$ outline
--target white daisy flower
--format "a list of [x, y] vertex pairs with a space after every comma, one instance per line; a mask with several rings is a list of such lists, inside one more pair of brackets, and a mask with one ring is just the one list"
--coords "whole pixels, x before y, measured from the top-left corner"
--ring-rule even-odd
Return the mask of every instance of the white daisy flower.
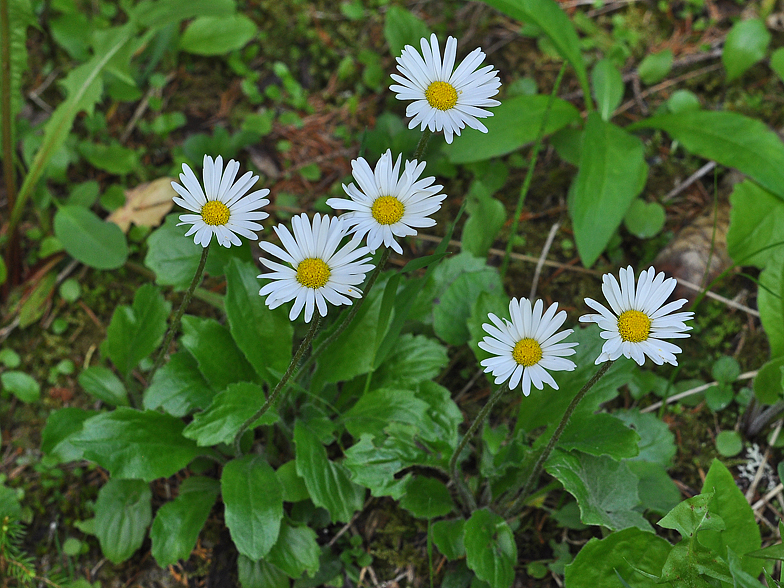
[[622, 355], [635, 361], [642, 367], [647, 355], [657, 366], [666, 363], [677, 365], [676, 354], [682, 351], [679, 347], [661, 339], [668, 338], [685, 338], [689, 336], [686, 331], [692, 329], [683, 322], [693, 318], [694, 312], [672, 313], [682, 307], [688, 300], [682, 299], [663, 304], [678, 284], [674, 278], [666, 278], [663, 272], [656, 274], [653, 266], [641, 274], [635, 289], [634, 269], [630, 266], [620, 270], [620, 285], [613, 275], [604, 273], [602, 290], [613, 312], [590, 298], [585, 299], [586, 304], [600, 314], [587, 314], [580, 317], [580, 322], [596, 322], [602, 330], [601, 337], [607, 339], [595, 364], [617, 359]]
[[400, 255], [404, 252], [394, 238], [416, 235], [417, 229], [434, 226], [436, 221], [427, 217], [439, 209], [447, 194], [439, 194], [442, 185], [433, 185], [435, 177], [419, 178], [425, 167], [425, 162], [406, 161], [402, 177], [400, 173], [402, 155], [393, 163], [391, 151], [387, 151], [377, 163], [374, 172], [363, 157], [352, 161], [352, 172], [360, 188], [353, 183], [342, 188], [351, 199], [329, 198], [326, 203], [333, 208], [352, 211], [341, 216], [359, 239], [367, 234], [367, 245], [373, 252], [383, 243], [385, 247], [390, 247]]
[[410, 129], [420, 124], [420, 130], [429, 129], [437, 132], [443, 129], [446, 142], [451, 144], [454, 134], [459, 135], [465, 125], [486, 133], [488, 129], [477, 119], [493, 116], [485, 107], [499, 106], [500, 102], [490, 98], [497, 94], [501, 82], [491, 64], [478, 69], [486, 55], [478, 48], [473, 51], [454, 69], [457, 45], [456, 39], [450, 36], [446, 43], [444, 58], [442, 63], [437, 36], [432, 34], [429, 45], [425, 37], [420, 40], [422, 55], [413, 47], [408, 44], [397, 59], [397, 69], [403, 75], [391, 74], [392, 79], [401, 85], [394, 84], [389, 87], [399, 100], [414, 100], [407, 108], [406, 115], [413, 117], [409, 124]]
[[574, 371], [576, 363], [563, 358], [577, 353], [574, 349], [579, 343], [560, 343], [565, 338], [573, 332], [572, 328], [555, 333], [563, 324], [566, 318], [566, 311], [556, 313], [558, 304], [554, 303], [543, 313], [543, 300], [537, 300], [532, 308], [530, 300], [523, 298], [519, 300], [512, 298], [509, 307], [511, 321], [500, 319], [491, 312], [488, 316], [493, 324], [484, 323], [481, 328], [490, 335], [478, 343], [478, 347], [496, 356], [481, 361], [486, 373], [492, 373], [497, 385], [509, 379], [509, 388], [514, 389], [522, 380], [522, 389], [525, 396], [529, 396], [532, 383], [540, 391], [545, 383], [557, 390], [558, 386], [547, 370], [562, 371]]
[[238, 234], [252, 240], [259, 239], [255, 232], [264, 228], [256, 222], [267, 218], [268, 213], [257, 210], [270, 202], [265, 198], [269, 193], [268, 189], [257, 190], [246, 195], [259, 178], [249, 171], [235, 182], [235, 178], [240, 167], [238, 161], [229, 160], [224, 173], [222, 156], [219, 156], [213, 161], [212, 157], [205, 155], [203, 165], [204, 191], [192, 170], [187, 164], [183, 164], [183, 172], [179, 176], [182, 185], [172, 181], [171, 186], [181, 197], [173, 197], [174, 203], [197, 214], [184, 214], [179, 216], [180, 222], [177, 226], [188, 224], [192, 225], [185, 235], [186, 237], [195, 233], [194, 242], [206, 248], [214, 234], [219, 244], [227, 248], [233, 245], [241, 245]]
[[295, 300], [289, 315], [293, 322], [305, 308], [305, 322], [310, 322], [315, 306], [322, 317], [327, 315], [326, 301], [336, 305], [349, 305], [353, 302], [347, 297], [360, 298], [363, 293], [356, 286], [364, 281], [366, 272], [373, 269], [373, 264], [366, 264], [370, 257], [360, 258], [370, 252], [366, 246], [359, 246], [359, 239], [355, 238], [338, 250], [339, 243], [348, 232], [342, 219], [314, 214], [312, 226], [305, 213], [292, 218], [293, 236], [285, 226], [279, 224], [273, 228], [285, 248], [263, 241], [258, 244], [265, 251], [290, 265], [285, 265], [260, 258], [261, 263], [272, 271], [256, 277], [273, 280], [261, 288], [259, 294], [267, 297], [265, 302], [269, 308], [273, 309], [288, 301]]

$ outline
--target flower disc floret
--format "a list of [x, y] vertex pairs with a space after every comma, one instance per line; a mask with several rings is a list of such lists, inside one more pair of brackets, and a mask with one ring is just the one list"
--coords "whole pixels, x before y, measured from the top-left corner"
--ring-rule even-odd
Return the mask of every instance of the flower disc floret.
[[557, 332], [566, 319], [566, 312], [557, 312], [558, 303], [554, 303], [544, 311], [544, 304], [540, 299], [532, 306], [530, 301], [524, 298], [510, 300], [509, 310], [511, 321], [499, 318], [491, 312], [488, 316], [491, 322], [481, 326], [488, 335], [477, 346], [494, 356], [480, 362], [485, 372], [493, 374], [496, 385], [508, 381], [511, 390], [522, 384], [523, 395], [528, 396], [532, 385], [541, 391], [545, 382], [557, 391], [558, 385], [548, 371], [573, 371], [576, 367], [575, 363], [565, 358], [574, 354], [577, 343], [562, 343], [564, 339], [572, 333], [571, 329]]
[[443, 131], [446, 142], [451, 144], [454, 135], [459, 135], [465, 126], [487, 133], [487, 129], [479, 120], [493, 115], [487, 108], [497, 106], [501, 103], [491, 97], [497, 94], [501, 83], [492, 65], [480, 67], [486, 55], [478, 48], [473, 51], [455, 68], [457, 41], [452, 36], [447, 39], [442, 62], [437, 35], [432, 34], [429, 41], [423, 37], [420, 42], [421, 53], [408, 44], [397, 59], [397, 69], [400, 75], [392, 73], [391, 77], [396, 83], [389, 87], [400, 101], [413, 101], [406, 107], [406, 116], [412, 117], [408, 128], [419, 126], [421, 131], [427, 128], [435, 132]]
[[687, 331], [692, 329], [684, 323], [693, 318], [694, 312], [674, 312], [682, 307], [688, 300], [682, 299], [664, 304], [678, 284], [674, 278], [666, 278], [663, 272], [656, 273], [653, 267], [642, 272], [636, 285], [633, 270], [631, 266], [619, 270], [620, 281], [610, 274], [604, 274], [602, 290], [611, 309], [589, 298], [585, 299], [586, 304], [597, 313], [580, 316], [580, 322], [596, 322], [601, 330], [600, 336], [606, 340], [599, 357], [595, 360], [596, 364], [617, 359], [622, 355], [633, 360], [640, 365], [644, 364], [646, 355], [657, 365], [665, 363], [677, 365], [676, 354], [681, 353], [681, 348], [664, 339], [689, 337]]
[[373, 269], [374, 265], [365, 263], [370, 260], [368, 247], [361, 245], [357, 237], [340, 247], [341, 242], [348, 233], [344, 221], [334, 217], [314, 215], [312, 224], [305, 213], [292, 218], [293, 235], [282, 223], [273, 228], [284, 248], [268, 242], [259, 243], [262, 250], [284, 262], [280, 263], [261, 257], [261, 264], [273, 271], [257, 276], [271, 281], [260, 289], [260, 296], [266, 296], [265, 303], [272, 309], [290, 301], [294, 301], [288, 317], [293, 321], [304, 311], [305, 322], [310, 322], [315, 310], [323, 317], [327, 314], [327, 302], [333, 305], [351, 305], [351, 298], [360, 298], [363, 294], [357, 286], [363, 282], [367, 272]]
[[228, 247], [241, 244], [240, 236], [253, 240], [259, 239], [256, 232], [262, 230], [262, 225], [257, 222], [268, 217], [268, 213], [258, 210], [270, 202], [265, 198], [269, 193], [269, 189], [263, 189], [247, 193], [257, 183], [258, 177], [249, 171], [235, 181], [240, 165], [234, 160], [229, 160], [224, 172], [222, 157], [213, 158], [205, 154], [203, 162], [203, 188], [193, 171], [187, 164], [183, 164], [183, 171], [179, 176], [181, 184], [174, 182], [170, 183], [179, 196], [172, 197], [175, 203], [193, 213], [180, 215], [178, 225], [191, 224], [185, 236], [194, 235], [195, 243], [207, 247], [214, 235], [221, 246]]
[[326, 203], [334, 209], [349, 211], [341, 216], [359, 239], [367, 235], [367, 245], [373, 252], [382, 244], [401, 254], [403, 250], [394, 238], [416, 235], [418, 229], [434, 226], [436, 221], [428, 217], [439, 209], [446, 195], [440, 193], [442, 185], [434, 185], [435, 177], [419, 178], [425, 168], [425, 162], [407, 161], [401, 174], [402, 155], [393, 162], [391, 151], [387, 150], [379, 160], [373, 170], [365, 159], [361, 157], [352, 161], [352, 171], [356, 184], [342, 185], [350, 199], [330, 198]]

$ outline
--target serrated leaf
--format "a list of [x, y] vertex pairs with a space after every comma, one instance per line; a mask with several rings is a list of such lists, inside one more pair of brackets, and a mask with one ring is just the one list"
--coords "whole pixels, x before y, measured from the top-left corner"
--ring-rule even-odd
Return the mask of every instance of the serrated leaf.
[[569, 197], [569, 211], [574, 227], [576, 245], [583, 264], [588, 268], [593, 265], [622, 221], [632, 201], [642, 191], [649, 170], [644, 158], [644, 150], [641, 141], [615, 125], [602, 121], [598, 114], [590, 112], [583, 137], [583, 146], [590, 146], [581, 150], [579, 170], [573, 182]]
[[348, 522], [356, 511], [360, 510], [364, 503], [365, 490], [350, 481], [346, 468], [341, 464], [329, 460], [325, 449], [316, 435], [298, 420], [294, 429], [294, 440], [296, 448], [296, 464], [297, 472], [304, 480], [313, 503], [328, 510], [332, 521]]
[[727, 80], [731, 81], [739, 77], [753, 65], [764, 58], [769, 44], [771, 40], [771, 36], [762, 20], [757, 18], [736, 22], [726, 37], [722, 53], [722, 61], [727, 72]]
[[182, 344], [198, 362], [199, 370], [212, 388], [216, 390], [223, 390], [231, 383], [256, 381], [258, 377], [255, 372], [233, 340], [228, 329], [213, 319], [206, 319], [185, 315], [182, 319], [183, 334], [180, 340]]
[[182, 417], [197, 409], [205, 409], [212, 401], [216, 392], [210, 387], [198, 369], [198, 365], [193, 356], [186, 352], [177, 352], [171, 356], [169, 362], [165, 364], [156, 372], [150, 385], [145, 392], [143, 404], [144, 408], [150, 410], [161, 408], [169, 414], [175, 417]]
[[141, 546], [151, 519], [151, 493], [147, 482], [134, 479], [110, 479], [100, 490], [95, 505], [95, 525], [96, 533], [104, 555], [115, 564], [125, 561]]
[[[210, 446], [222, 443], [230, 443], [244, 422], [255, 414], [262, 406], [267, 398], [261, 385], [246, 382], [242, 382], [229, 385], [224, 391], [216, 395], [208, 408], [204, 411], [196, 414], [192, 420], [182, 432], [185, 437], [195, 440], [199, 446]], [[261, 418], [251, 424], [251, 429], [259, 426], [272, 424], [278, 420], [278, 414], [273, 410], [268, 410]]]
[[127, 392], [123, 383], [111, 370], [103, 366], [91, 366], [80, 374], [78, 378], [78, 382], [86, 392], [98, 399], [112, 406], [127, 406], [129, 403], [127, 396]]
[[179, 559], [188, 560], [194, 548], [200, 532], [206, 521], [218, 495], [220, 487], [217, 481], [207, 477], [190, 477], [181, 484], [177, 498], [161, 506], [157, 513], [150, 532], [152, 543], [152, 554], [159, 566], [164, 567], [176, 563]]
[[397, 57], [401, 55], [403, 48], [407, 45], [411, 45], [420, 52], [420, 39], [425, 38], [429, 40], [430, 30], [426, 23], [404, 8], [397, 6], [390, 6], [385, 15], [384, 34], [392, 56]]
[[347, 430], [353, 437], [358, 438], [365, 434], [375, 436], [380, 435], [386, 426], [391, 422], [395, 421], [412, 424], [421, 422], [426, 416], [429, 406], [425, 401], [418, 399], [413, 391], [403, 389], [383, 388], [365, 393], [343, 417], [343, 423]]
[[619, 419], [635, 430], [639, 436], [639, 454], [629, 459], [629, 461], [645, 461], [658, 464], [664, 467], [670, 467], [677, 450], [675, 444], [675, 437], [668, 425], [653, 414], [647, 413], [643, 414], [636, 410], [613, 411], [613, 416]]
[[269, 562], [286, 573], [292, 578], [297, 579], [306, 571], [310, 577], [315, 575], [319, 568], [319, 561], [321, 550], [316, 540], [316, 532], [306, 526], [293, 526], [285, 521], [280, 529], [280, 533], [277, 541], [266, 558]]
[[70, 440], [72, 444], [83, 451], [84, 458], [95, 462], [110, 471], [114, 478], [139, 478], [148, 482], [157, 478], [170, 476], [183, 468], [199, 454], [199, 449], [194, 442], [181, 436], [185, 424], [179, 419], [152, 411], [140, 411], [125, 407], [119, 407], [114, 412], [100, 414], [84, 421], [83, 429]]
[[651, 530], [650, 526], [640, 513], [633, 509], [640, 503], [637, 489], [638, 481], [626, 465], [603, 456], [595, 457], [580, 453], [568, 453], [556, 450], [546, 462], [546, 470], [563, 484], [565, 489], [576, 498], [581, 512], [581, 521], [586, 524], [602, 525], [614, 530], [618, 530], [634, 526], [644, 530]]
[[123, 265], [127, 259], [129, 252], [125, 236], [117, 225], [102, 220], [91, 211], [81, 206], [75, 205], [64, 205], [58, 209], [55, 215], [54, 225], [55, 235], [65, 249], [67, 253], [77, 260], [93, 268], [106, 270], [115, 269]]
[[243, 47], [257, 34], [257, 27], [251, 19], [242, 14], [234, 14], [225, 16], [200, 16], [190, 23], [180, 38], [180, 49], [187, 52], [200, 55], [221, 55]]
[[97, 411], [87, 410], [74, 407], [67, 407], [50, 413], [45, 426], [41, 434], [41, 452], [50, 457], [56, 457], [61, 463], [82, 459], [83, 451], [71, 444], [70, 438], [81, 431], [84, 421], [97, 414]]
[[401, 479], [395, 477], [397, 473], [408, 467], [427, 462], [427, 455], [414, 441], [414, 427], [407, 429], [404, 425], [394, 424], [389, 427], [390, 435], [374, 440], [373, 436], [367, 433], [362, 435], [357, 443], [347, 450], [344, 465], [351, 473], [351, 479], [356, 483], [368, 488], [373, 496], [390, 496], [397, 501], [404, 495], [406, 485], [412, 474], [407, 472]]
[[116, 308], [107, 331], [107, 337], [103, 349], [121, 373], [125, 375], [129, 374], [141, 360], [155, 351], [166, 330], [166, 322], [171, 306], [153, 285], [147, 283], [137, 290], [131, 307], [123, 305]]
[[507, 523], [502, 517], [485, 509], [475, 510], [469, 520], [464, 523], [464, 543], [468, 568], [474, 571], [478, 578], [486, 582], [493, 588], [510, 588], [514, 579], [514, 566], [517, 561], [517, 550], [513, 534]]
[[260, 284], [257, 278], [258, 270], [253, 265], [232, 259], [226, 269], [227, 287], [225, 307], [231, 334], [235, 342], [259, 375], [270, 383], [276, 383], [277, 379], [272, 376], [269, 369], [282, 373], [286, 370], [292, 355], [293, 326], [284, 308], [270, 310], [259, 295]]
[[655, 581], [637, 572], [637, 569], [651, 575], [658, 577], [672, 547], [668, 542], [652, 533], [633, 527], [612, 533], [602, 539], [592, 538], [579, 551], [571, 564], [565, 567], [565, 582], [569, 585], [582, 585], [597, 588], [619, 587], [619, 576], [630, 588], [652, 588], [656, 585]]
[[283, 515], [283, 501], [282, 490], [274, 471], [261, 455], [249, 455], [231, 461], [224, 466], [221, 478], [221, 487], [225, 510], [226, 525], [239, 552], [252, 560], [257, 560], [267, 555], [277, 540]]
[[[482, 120], [488, 133], [467, 128], [462, 131], [460, 139], [442, 148], [452, 164], [483, 161], [507, 154], [535, 141], [540, 129], [550, 97], [545, 95], [523, 95], [504, 100], [501, 105], [492, 109], [493, 116]], [[547, 116], [544, 135], [547, 136], [571, 124], [579, 121], [579, 113], [575, 107], [568, 102], [556, 98]]]

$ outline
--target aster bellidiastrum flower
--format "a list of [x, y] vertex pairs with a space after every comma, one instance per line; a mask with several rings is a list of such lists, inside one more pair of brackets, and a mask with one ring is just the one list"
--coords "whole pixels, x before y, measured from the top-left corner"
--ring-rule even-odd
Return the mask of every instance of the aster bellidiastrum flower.
[[630, 267], [620, 269], [620, 284], [612, 274], [604, 274], [602, 290], [612, 310], [589, 298], [585, 299], [586, 304], [600, 314], [585, 314], [578, 319], [582, 322], [595, 322], [602, 329], [601, 337], [607, 339], [595, 364], [617, 359], [622, 355], [635, 361], [642, 366], [647, 355], [657, 366], [666, 363], [677, 365], [676, 354], [682, 351], [679, 347], [662, 339], [673, 338], [686, 338], [690, 329], [684, 322], [693, 318], [694, 312], [673, 313], [688, 301], [683, 299], [664, 304], [677, 285], [675, 278], [666, 278], [663, 272], [656, 273], [653, 267], [642, 272], [635, 287], [634, 270]]
[[543, 314], [544, 306], [542, 300], [537, 300], [534, 305], [526, 298], [516, 299], [512, 297], [509, 307], [511, 321], [498, 318], [493, 312], [488, 315], [493, 324], [484, 323], [481, 328], [489, 334], [477, 346], [495, 356], [481, 361], [485, 372], [493, 374], [496, 385], [509, 380], [509, 388], [514, 390], [521, 381], [523, 394], [528, 397], [532, 384], [541, 391], [545, 382], [557, 390], [558, 386], [548, 371], [573, 371], [576, 367], [575, 363], [565, 358], [574, 354], [577, 343], [561, 343], [563, 339], [572, 333], [572, 328], [557, 332], [566, 319], [566, 311], [557, 312], [558, 303], [553, 303]]
[[326, 203], [333, 208], [351, 211], [341, 216], [359, 239], [367, 234], [367, 245], [372, 252], [382, 244], [402, 255], [403, 250], [394, 238], [416, 235], [418, 228], [430, 227], [436, 224], [434, 220], [427, 217], [439, 209], [447, 194], [439, 194], [442, 185], [433, 185], [435, 177], [419, 178], [425, 167], [425, 162], [406, 161], [404, 172], [400, 174], [402, 155], [393, 163], [391, 151], [387, 150], [377, 163], [374, 172], [363, 157], [352, 161], [353, 176], [359, 187], [352, 183], [342, 188], [351, 199], [331, 198]]
[[285, 249], [271, 243], [262, 241], [259, 245], [266, 252], [284, 261], [287, 265], [260, 258], [261, 263], [272, 271], [256, 277], [273, 280], [261, 288], [259, 294], [266, 297], [265, 302], [269, 308], [273, 309], [288, 301], [295, 300], [289, 315], [290, 320], [295, 320], [305, 308], [305, 322], [310, 322], [315, 307], [323, 318], [327, 313], [327, 302], [336, 305], [351, 305], [351, 298], [360, 298], [363, 292], [356, 286], [364, 282], [365, 274], [375, 266], [366, 263], [371, 257], [363, 257], [370, 252], [356, 237], [339, 249], [340, 241], [348, 234], [343, 219], [315, 214], [312, 225], [305, 213], [292, 218], [293, 236], [283, 224], [273, 227]]
[[488, 129], [477, 119], [493, 116], [485, 107], [499, 106], [500, 102], [490, 97], [497, 94], [501, 83], [492, 64], [479, 68], [485, 57], [484, 52], [478, 48], [473, 51], [454, 69], [457, 45], [457, 40], [451, 36], [447, 39], [443, 62], [440, 53], [439, 45], [436, 35], [432, 33], [429, 45], [426, 38], [420, 39], [422, 54], [408, 44], [397, 59], [397, 68], [401, 75], [391, 74], [392, 79], [399, 84], [390, 85], [390, 90], [394, 92], [399, 100], [414, 100], [407, 106], [406, 115], [413, 117], [409, 124], [410, 129], [420, 124], [420, 130], [427, 128], [437, 132], [444, 131], [446, 143], [452, 143], [454, 133], [459, 136], [461, 131], [466, 125], [486, 133]]
[[223, 170], [223, 160], [220, 155], [213, 161], [212, 157], [205, 155], [203, 163], [204, 190], [189, 165], [183, 163], [183, 171], [179, 176], [182, 185], [172, 181], [171, 186], [182, 197], [173, 197], [174, 202], [195, 214], [184, 214], [179, 216], [180, 222], [177, 226], [188, 224], [192, 225], [185, 235], [186, 237], [195, 233], [194, 242], [206, 248], [214, 234], [220, 246], [229, 247], [242, 244], [237, 234], [253, 240], [259, 239], [255, 232], [264, 228], [256, 222], [267, 218], [269, 213], [257, 210], [270, 202], [265, 198], [269, 193], [268, 189], [257, 190], [247, 194], [259, 178], [249, 171], [234, 182], [240, 166], [238, 162], [231, 159]]

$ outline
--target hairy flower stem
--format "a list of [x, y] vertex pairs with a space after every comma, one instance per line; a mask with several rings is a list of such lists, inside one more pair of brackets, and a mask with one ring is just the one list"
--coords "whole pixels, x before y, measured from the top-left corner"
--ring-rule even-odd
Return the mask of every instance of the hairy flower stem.
[[[12, 100], [11, 73], [10, 20], [8, 0], [0, 0], [0, 53], [1, 81], [0, 86], [3, 90], [0, 100], [0, 123], [2, 130], [2, 147], [3, 171], [8, 211], [12, 210], [15, 204], [16, 192], [14, 162]], [[20, 283], [21, 258], [16, 225], [9, 227], [6, 257], [6, 264], [8, 272], [8, 287]]]
[[301, 370], [297, 373], [306, 373], [322, 352], [330, 346], [348, 326], [355, 317], [381, 272], [386, 264], [391, 252], [389, 248], [385, 248], [381, 256], [379, 262], [370, 275], [367, 283], [363, 289], [363, 296], [354, 302], [346, 315], [338, 325], [334, 332], [329, 335], [313, 352], [303, 365]]
[[567, 66], [565, 61], [560, 70], [556, 79], [545, 110], [542, 119], [535, 143], [530, 154], [528, 167], [523, 185], [520, 191], [506, 248], [500, 271], [501, 278], [504, 279], [509, 263], [512, 249], [519, 225], [522, 208], [532, 180], [538, 154], [540, 150], [548, 119]]
[[152, 382], [153, 377], [162, 364], [171, 343], [174, 337], [179, 330], [181, 319], [192, 298], [194, 292], [201, 281], [202, 276], [210, 248], [210, 243], [203, 248], [201, 257], [193, 279], [180, 305], [174, 318], [170, 324], [152, 370], [148, 377], [148, 382]]
[[302, 341], [281, 379], [260, 409], [252, 416], [244, 422], [236, 434], [234, 440], [234, 444], [236, 457], [242, 456], [241, 445], [241, 439], [246, 430], [256, 421], [260, 418], [271, 408], [286, 389], [289, 380], [296, 369], [305, 351], [309, 348], [312, 341], [319, 329], [321, 322], [321, 318], [318, 314], [312, 321], [308, 332]]
[[449, 468], [450, 476], [458, 491], [464, 506], [469, 512], [473, 512], [477, 507], [476, 501], [462, 479], [457, 472], [457, 461], [468, 443], [474, 435], [479, 426], [485, 421], [493, 406], [503, 394], [509, 391], [508, 382], [494, 391], [488, 401], [480, 411], [474, 420], [450, 459]]
[[532, 489], [533, 485], [538, 478], [545, 463], [558, 441], [565, 428], [568, 423], [571, 416], [579, 403], [586, 394], [611, 367], [614, 361], [606, 361], [601, 367], [582, 388], [573, 399], [567, 408], [557, 428], [550, 439], [547, 445], [537, 460], [518, 497], [504, 513], [505, 519], [515, 513], [518, 508], [524, 503]]
[[413, 155], [414, 160], [420, 161], [423, 155], [428, 142], [433, 132], [427, 127], [423, 132]]

